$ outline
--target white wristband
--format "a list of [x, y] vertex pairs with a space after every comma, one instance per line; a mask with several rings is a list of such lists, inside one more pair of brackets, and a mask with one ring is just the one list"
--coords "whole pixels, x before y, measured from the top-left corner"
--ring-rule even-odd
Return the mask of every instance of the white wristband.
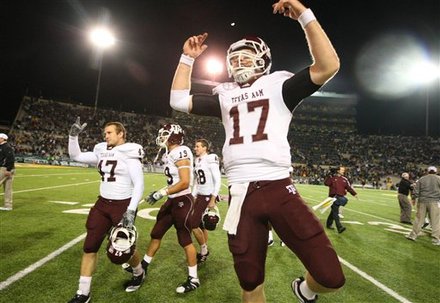
[[168, 195], [168, 189], [166, 188], [167, 189], [162, 189], [159, 191], [162, 196], [164, 196]]
[[316, 20], [316, 18], [311, 9], [307, 9], [299, 16], [298, 21], [301, 25], [303, 29], [307, 26], [307, 24], [311, 22], [312, 21]]
[[189, 66], [192, 67], [195, 60], [195, 59], [187, 55], [183, 54], [182, 54], [180, 58], [179, 62]]

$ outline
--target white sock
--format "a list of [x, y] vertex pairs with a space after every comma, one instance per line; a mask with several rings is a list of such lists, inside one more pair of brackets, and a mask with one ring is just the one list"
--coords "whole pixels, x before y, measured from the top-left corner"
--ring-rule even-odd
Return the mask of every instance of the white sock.
[[133, 274], [134, 276], [138, 276], [142, 275], [143, 271], [144, 271], [142, 267], [141, 262], [135, 267], [131, 267], [133, 268]]
[[89, 296], [91, 285], [91, 283], [92, 277], [84, 276], [80, 276], [78, 289], [80, 293], [87, 296], [88, 294]]
[[273, 234], [272, 230], [269, 230], [269, 234], [267, 235], [269, 235], [268, 240], [268, 242], [273, 241]]
[[206, 243], [202, 245], [201, 246], [201, 253], [202, 255], [206, 255], [208, 252], [208, 247]]
[[309, 300], [311, 300], [315, 298], [316, 293], [314, 292], [308, 287], [307, 282], [305, 279], [300, 285], [300, 290], [301, 294]]
[[197, 268], [197, 264], [194, 266], [188, 266], [189, 277], [190, 276], [194, 278], [197, 278], [198, 280]]
[[143, 260], [144, 260], [149, 264], [150, 264], [153, 258], [154, 257], [151, 257], [145, 254], [143, 258]]

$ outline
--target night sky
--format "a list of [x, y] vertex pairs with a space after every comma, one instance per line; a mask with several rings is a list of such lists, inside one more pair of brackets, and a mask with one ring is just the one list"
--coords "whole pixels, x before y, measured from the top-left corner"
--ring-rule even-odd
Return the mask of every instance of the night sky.
[[[208, 49], [194, 66], [194, 77], [213, 80], [205, 71], [203, 63], [212, 55], [224, 60], [226, 50], [230, 44], [246, 35], [256, 35], [264, 39], [271, 49], [273, 61], [272, 71], [283, 69], [296, 72], [311, 63], [302, 30], [293, 20], [272, 13], [272, 1], [261, 0], [257, 1], [162, 0], [76, 1], [49, 0], [43, 1], [0, 1], [1, 49], [1, 100], [0, 123], [10, 125], [24, 94], [58, 100], [68, 100], [93, 106], [98, 76], [93, 47], [87, 39], [88, 28], [99, 22], [106, 13], [117, 40], [116, 46], [104, 52], [100, 92], [98, 106], [142, 113], [165, 115], [170, 111], [168, 104], [169, 89], [184, 41], [191, 35], [208, 32]], [[423, 57], [440, 66], [440, 0], [406, 0], [357, 1], [353, 0], [315, 0], [302, 2], [312, 9], [335, 46], [341, 61], [341, 69], [337, 76], [322, 89], [326, 91], [359, 95], [358, 124], [360, 133], [425, 135], [426, 100], [429, 101], [430, 135], [440, 136], [440, 79], [423, 86], [395, 82], [408, 62], [414, 62], [413, 54]], [[214, 80], [228, 80], [225, 71]], [[394, 62], [400, 56], [406, 60]]]

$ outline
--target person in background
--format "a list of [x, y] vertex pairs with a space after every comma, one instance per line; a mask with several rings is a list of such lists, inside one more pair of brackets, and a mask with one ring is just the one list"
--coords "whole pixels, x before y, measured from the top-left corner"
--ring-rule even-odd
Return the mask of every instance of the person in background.
[[13, 182], [15, 171], [15, 157], [14, 150], [11, 146], [7, 141], [9, 137], [4, 133], [0, 133], [0, 185], [3, 185], [4, 191], [4, 207], [0, 207], [0, 210], [5, 211], [11, 211], [13, 208]]
[[425, 221], [426, 212], [428, 214], [432, 229], [431, 236], [433, 245], [440, 245], [440, 177], [437, 173], [437, 169], [434, 165], [427, 168], [428, 173], [417, 181], [415, 185], [412, 197], [413, 204], [414, 206], [417, 200], [416, 213], [416, 217], [414, 222], [412, 231], [406, 236], [407, 239], [415, 241], [420, 232]]
[[414, 182], [410, 180], [409, 173], [405, 172], [401, 176], [401, 180], [398, 186], [398, 199], [400, 210], [400, 222], [406, 224], [412, 224], [411, 219], [411, 212], [412, 210], [411, 203], [408, 198], [408, 195], [412, 194], [414, 186]]
[[229, 187], [229, 207], [223, 226], [228, 232], [229, 249], [233, 256], [235, 270], [242, 290], [242, 302], [266, 302], [264, 287], [269, 223], [289, 249], [297, 255], [307, 270], [306, 276], [292, 280], [291, 289], [300, 302], [316, 302], [318, 293], [334, 292], [345, 284], [345, 278], [338, 257], [317, 217], [313, 214], [299, 194], [288, 173], [291, 162], [290, 146], [287, 137], [293, 111], [303, 99], [311, 95], [335, 75], [340, 67], [339, 59], [330, 41], [311, 10], [306, 8], [299, 0], [280, 0], [272, 5], [273, 11], [298, 22], [303, 28], [313, 63], [295, 74], [287, 71], [270, 72], [272, 62], [270, 49], [260, 37], [249, 36], [232, 44], [227, 51], [227, 64], [229, 75], [234, 78], [234, 82], [223, 83], [214, 88], [213, 95], [199, 94], [190, 95], [192, 67], [194, 62], [208, 47], [205, 43], [208, 33], [192, 36], [185, 41], [181, 58], [176, 70], [171, 88], [170, 104], [173, 109], [182, 112], [221, 118], [225, 132], [225, 142], [223, 148], [223, 161]]
[[333, 197], [336, 198], [331, 207], [331, 211], [327, 219], [326, 224], [327, 229], [333, 229], [333, 222], [335, 222], [336, 227], [339, 233], [345, 232], [346, 228], [340, 223], [339, 210], [340, 206], [344, 206], [348, 203], [348, 199], [346, 197], [347, 192], [350, 192], [350, 194], [357, 198], [357, 194], [351, 185], [349, 181], [344, 175], [345, 171], [345, 167], [339, 166], [336, 171], [325, 179], [324, 184], [329, 187], [329, 197]]

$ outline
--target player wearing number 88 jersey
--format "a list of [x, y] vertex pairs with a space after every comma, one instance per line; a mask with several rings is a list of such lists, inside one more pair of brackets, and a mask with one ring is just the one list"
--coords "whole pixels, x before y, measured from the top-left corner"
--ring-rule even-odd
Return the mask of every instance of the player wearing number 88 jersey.
[[306, 8], [299, 0], [280, 0], [273, 4], [273, 13], [278, 13], [298, 21], [304, 31], [312, 61], [311, 65], [294, 74], [288, 71], [278, 71], [270, 73], [272, 59], [270, 49], [260, 37], [246, 37], [232, 44], [227, 51], [227, 64], [229, 76], [235, 81], [221, 84], [214, 88], [212, 95], [196, 94], [190, 95], [192, 67], [197, 58], [207, 49], [207, 33], [191, 36], [184, 42], [182, 54], [173, 79], [170, 95], [170, 104], [173, 109], [192, 114], [219, 117], [222, 121], [226, 137], [223, 147], [223, 161], [229, 186], [229, 206], [223, 227], [228, 233], [229, 248], [233, 256], [235, 270], [242, 289], [242, 302], [265, 302], [264, 285], [265, 262], [267, 250], [269, 222], [282, 240], [301, 260], [307, 270], [306, 279], [295, 279], [291, 285], [295, 295], [302, 302], [316, 302], [317, 293], [334, 291], [343, 286], [345, 279], [338, 257], [316, 216], [312, 213], [298, 193], [289, 176], [291, 161], [290, 148], [287, 138], [293, 111], [303, 99], [311, 95], [335, 75], [339, 68], [339, 59], [330, 41], [310, 9]]
[[[90, 293], [91, 281], [97, 262], [97, 253], [108, 232], [115, 226], [120, 225], [125, 229], [133, 229], [133, 226], [138, 205], [142, 198], [144, 187], [142, 164], [144, 153], [142, 146], [135, 143], [126, 143], [126, 129], [120, 122], [110, 122], [105, 125], [104, 130], [105, 142], [97, 144], [92, 152], [81, 152], [78, 141], [78, 136], [87, 124], [80, 124], [80, 117], [76, 121], [72, 126], [69, 136], [68, 151], [71, 159], [79, 162], [91, 164], [96, 166], [101, 177], [100, 192], [98, 199], [90, 211], [86, 222], [87, 234], [84, 242], [79, 284], [77, 293], [69, 302], [75, 303], [84, 302], [89, 302], [91, 298]], [[124, 258], [131, 264], [138, 264], [141, 257], [135, 252], [134, 240]], [[138, 283], [137, 289], [143, 281], [144, 273], [141, 267], [133, 273], [133, 277]], [[117, 258], [109, 257], [112, 262], [118, 263]]]
[[210, 143], [205, 139], [196, 140], [194, 149], [196, 156], [194, 163], [194, 172], [196, 180], [193, 190], [193, 194], [196, 198], [193, 216], [193, 233], [199, 243], [201, 250], [197, 255], [198, 263], [202, 263], [206, 260], [209, 253], [207, 242], [208, 240], [208, 232], [203, 223], [202, 219], [206, 209], [215, 209], [221, 183], [221, 175], [219, 165], [219, 160], [216, 154], [209, 154]]

